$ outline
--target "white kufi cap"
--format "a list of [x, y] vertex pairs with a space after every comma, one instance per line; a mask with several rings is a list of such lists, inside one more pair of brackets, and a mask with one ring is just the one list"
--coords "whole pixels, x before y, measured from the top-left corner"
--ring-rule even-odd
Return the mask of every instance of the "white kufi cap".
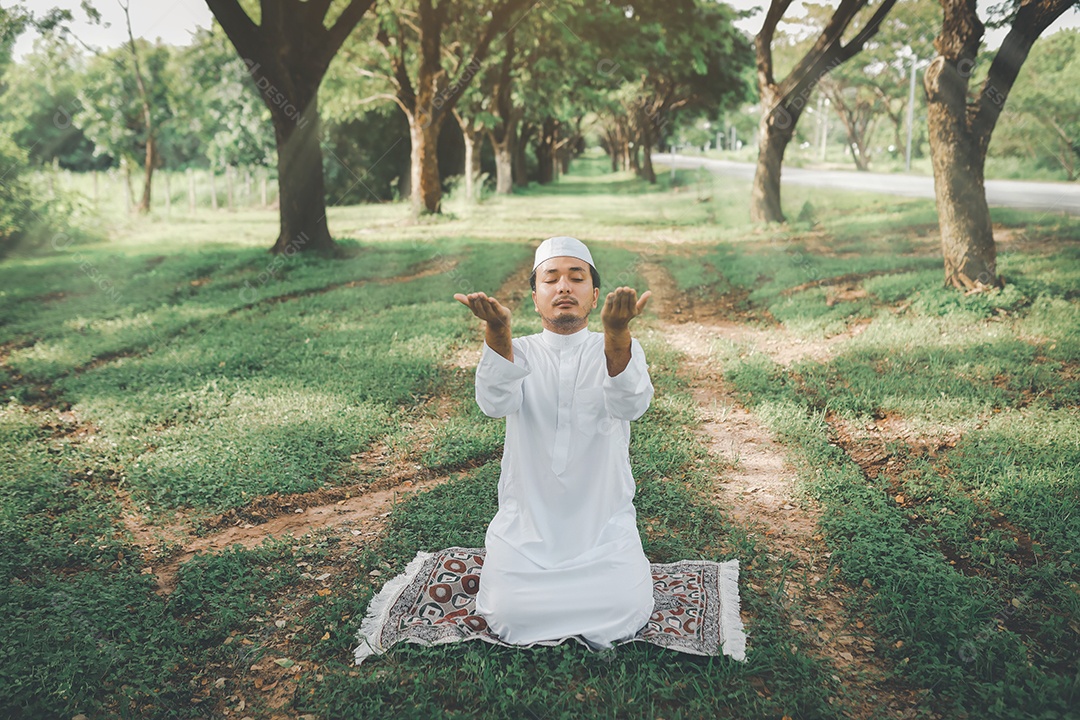
[[559, 236], [549, 238], [542, 242], [535, 252], [533, 271], [542, 263], [554, 257], [567, 256], [576, 258], [586, 261], [595, 271], [595, 266], [589, 249], [578, 239], [567, 236]]

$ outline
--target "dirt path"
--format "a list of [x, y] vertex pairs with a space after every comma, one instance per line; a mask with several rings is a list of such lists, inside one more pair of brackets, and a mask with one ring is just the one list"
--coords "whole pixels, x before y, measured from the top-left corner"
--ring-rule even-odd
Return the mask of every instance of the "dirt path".
[[[853, 718], [911, 717], [920, 701], [916, 693], [893, 685], [888, 667], [875, 655], [874, 641], [864, 623], [850, 616], [845, 605], [851, 593], [834, 579], [830, 582], [830, 556], [816, 527], [822, 510], [812, 499], [801, 497], [796, 488], [796, 472], [784, 458], [783, 451], [757, 419], [734, 399], [712, 357], [712, 342], [718, 338], [747, 343], [785, 365], [807, 358], [818, 359], [831, 353], [842, 339], [811, 343], [798, 342], [781, 331], [761, 330], [724, 319], [703, 323], [675, 310], [685, 304], [671, 276], [658, 264], [646, 262], [639, 268], [657, 298], [655, 307], [665, 339], [685, 356], [680, 370], [689, 382], [700, 420], [699, 433], [710, 452], [730, 466], [714, 484], [714, 501], [738, 524], [762, 536], [772, 556], [786, 559], [791, 567], [782, 581], [793, 629], [805, 635], [815, 652], [830, 662], [846, 688]], [[764, 590], [749, 583], [745, 589], [760, 592]]]
[[[426, 448], [427, 440], [420, 428], [407, 455], [393, 452], [381, 443], [353, 457], [354, 463], [344, 473], [357, 481], [307, 493], [263, 496], [242, 507], [199, 521], [200, 527], [211, 530], [208, 534], [196, 535], [191, 531], [192, 523], [181, 517], [175, 522], [165, 526], [150, 524], [123, 490], [116, 492], [122, 508], [121, 519], [137, 545], [143, 549], [149, 572], [157, 578], [159, 594], [167, 595], [175, 589], [178, 568], [199, 553], [219, 552], [236, 544], [249, 549], [258, 546], [269, 538], [298, 537], [333, 527], [350, 536], [352, 544], [367, 544], [378, 538], [395, 504], [408, 495], [425, 491], [447, 480], [447, 475], [436, 476], [410, 460]], [[517, 311], [529, 296], [530, 264], [515, 271], [496, 292], [494, 296]], [[454, 404], [471, 400], [470, 396], [458, 398], [434, 397], [416, 415], [443, 418], [451, 414]], [[477, 343], [467, 345], [452, 356], [448, 364], [459, 369], [473, 369], [479, 357], [478, 343], [482, 342], [482, 330], [477, 328]], [[435, 268], [426, 268], [419, 272], [383, 282], [404, 281], [432, 273]], [[444, 271], [453, 267], [453, 263], [440, 267]]]
[[[181, 565], [192, 559], [196, 554], [219, 552], [235, 545], [248, 549], [255, 548], [270, 538], [299, 537], [331, 528], [355, 537], [353, 544], [366, 544], [379, 536], [395, 505], [409, 495], [427, 490], [448, 480], [448, 475], [431, 478], [404, 481], [382, 489], [359, 486], [295, 495], [281, 496], [282, 504], [280, 513], [259, 524], [239, 519], [222, 529], [204, 536], [187, 537], [180, 551], [154, 566], [152, 559], [148, 566], [157, 579], [159, 594], [168, 595], [175, 589], [177, 573]], [[141, 547], [148, 548], [139, 540], [147, 537], [148, 529], [138, 519], [125, 515], [125, 522]], [[324, 503], [325, 497], [344, 494], [341, 499]], [[150, 532], [152, 538], [158, 533]]]

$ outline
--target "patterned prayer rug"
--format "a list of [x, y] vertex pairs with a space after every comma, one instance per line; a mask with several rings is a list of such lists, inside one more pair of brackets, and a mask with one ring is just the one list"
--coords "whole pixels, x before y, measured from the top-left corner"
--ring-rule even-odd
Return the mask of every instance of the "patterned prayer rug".
[[[402, 574], [388, 581], [371, 602], [358, 634], [359, 644], [354, 653], [357, 666], [369, 656], [382, 653], [398, 642], [405, 641], [428, 646], [477, 639], [495, 644], [517, 647], [503, 642], [488, 629], [484, 618], [476, 613], [475, 604], [485, 552], [483, 548], [452, 547], [433, 553], [419, 552]], [[621, 642], [643, 641], [682, 652], [700, 655], [727, 655], [738, 661], [745, 661], [745, 636], [739, 612], [738, 560], [729, 560], [723, 563], [685, 560], [666, 564], [651, 564], [654, 587], [654, 612], [647, 624], [632, 638]], [[532, 643], [538, 645], [556, 645], [570, 638]], [[587, 645], [579, 636], [575, 640]]]

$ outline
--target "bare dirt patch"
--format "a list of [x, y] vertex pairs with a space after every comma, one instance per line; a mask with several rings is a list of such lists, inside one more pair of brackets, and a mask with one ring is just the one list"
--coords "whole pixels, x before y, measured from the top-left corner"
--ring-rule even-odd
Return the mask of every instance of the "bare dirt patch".
[[[817, 526], [822, 511], [814, 500], [801, 496], [796, 487], [796, 472], [784, 458], [783, 450], [753, 415], [736, 401], [711, 357], [712, 339], [721, 335], [741, 341], [771, 339], [775, 356], [792, 362], [794, 357], [807, 357], [773, 334], [728, 320], [710, 323], [681, 322], [673, 316], [681, 300], [673, 281], [661, 266], [646, 262], [641, 269], [653, 291], [665, 338], [686, 357], [680, 371], [688, 379], [699, 415], [699, 434], [711, 454], [722, 459], [727, 467], [715, 483], [713, 499], [737, 523], [764, 538], [771, 556], [788, 564], [787, 577], [779, 580], [784, 594], [782, 601], [791, 614], [791, 627], [805, 637], [816, 653], [830, 662], [844, 681], [854, 718], [912, 717], [922, 701], [918, 692], [898, 686], [890, 677], [887, 666], [875, 655], [875, 640], [865, 622], [852, 618], [845, 605], [852, 593], [835, 578], [836, 572]], [[748, 583], [750, 591], [767, 591]]]
[[[843, 332], [821, 339], [809, 339], [797, 336], [778, 325], [764, 327], [748, 324], [744, 321], [752, 315], [744, 310], [740, 299], [729, 296], [721, 297], [711, 304], [702, 299], [696, 299], [680, 291], [670, 274], [660, 264], [644, 262], [641, 270], [653, 292], [650, 302], [666, 327], [678, 328], [681, 340], [686, 346], [685, 352], [708, 353], [712, 340], [722, 339], [746, 347], [747, 352], [763, 352], [775, 362], [786, 367], [804, 360], [825, 362], [832, 358], [844, 342], [862, 333], [869, 325], [869, 320], [854, 320]], [[834, 302], [852, 299], [866, 293], [860, 288], [843, 288], [837, 290]]]
[[[167, 595], [175, 589], [177, 572], [180, 566], [199, 553], [220, 551], [236, 545], [249, 549], [259, 546], [269, 538], [299, 537], [332, 527], [350, 531], [359, 544], [369, 542], [379, 535], [394, 506], [400, 501], [411, 494], [427, 490], [447, 480], [448, 476], [406, 481], [384, 489], [364, 488], [338, 488], [333, 492], [322, 490], [300, 496], [280, 496], [293, 510], [275, 516], [260, 524], [238, 520], [232, 525], [203, 537], [188, 538], [180, 552], [151, 570], [158, 581], [158, 593]], [[321, 499], [344, 493], [343, 499], [315, 505]]]

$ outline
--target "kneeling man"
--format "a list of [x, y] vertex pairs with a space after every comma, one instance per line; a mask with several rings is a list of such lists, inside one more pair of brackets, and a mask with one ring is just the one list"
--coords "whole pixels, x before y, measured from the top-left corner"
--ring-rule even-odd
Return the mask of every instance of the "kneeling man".
[[653, 390], [641, 344], [629, 334], [629, 322], [643, 311], [651, 293], [621, 286], [607, 295], [601, 313], [603, 334], [587, 330], [587, 318], [599, 302], [599, 278], [588, 248], [576, 238], [556, 237], [544, 241], [536, 251], [530, 284], [535, 308], [544, 325], [541, 333], [512, 339], [510, 310], [482, 292], [454, 295], [486, 324], [485, 343], [476, 372], [476, 400], [485, 415], [506, 418], [506, 437], [498, 490], [499, 509], [486, 532], [486, 556], [476, 604], [491, 630], [507, 643], [524, 644], [579, 635], [596, 649], [610, 647], [614, 641], [629, 639], [647, 622], [654, 608], [650, 565], [642, 550], [633, 503], [635, 488], [628, 455], [630, 424], [649, 407]]

